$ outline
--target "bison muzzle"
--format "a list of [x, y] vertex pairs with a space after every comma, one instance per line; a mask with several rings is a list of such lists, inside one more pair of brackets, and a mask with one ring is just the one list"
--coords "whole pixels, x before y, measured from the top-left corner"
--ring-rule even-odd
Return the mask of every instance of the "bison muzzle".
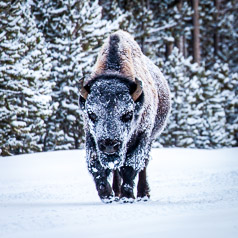
[[[170, 95], [167, 83], [159, 69], [142, 53], [140, 48], [131, 35], [121, 30], [112, 34], [105, 42], [98, 56], [96, 64], [92, 74], [88, 77], [80, 80], [80, 94], [79, 101], [80, 107], [83, 112], [86, 141], [86, 157], [89, 171], [93, 176], [99, 196], [105, 202], [109, 202], [121, 199], [122, 202], [134, 201], [135, 197], [133, 192], [135, 176], [139, 173], [139, 177], [137, 189], [137, 198], [145, 200], [149, 198], [149, 187], [146, 176], [146, 170], [149, 160], [149, 155], [152, 143], [162, 131], [166, 123], [170, 108]], [[113, 183], [111, 188], [108, 178], [113, 170]]]

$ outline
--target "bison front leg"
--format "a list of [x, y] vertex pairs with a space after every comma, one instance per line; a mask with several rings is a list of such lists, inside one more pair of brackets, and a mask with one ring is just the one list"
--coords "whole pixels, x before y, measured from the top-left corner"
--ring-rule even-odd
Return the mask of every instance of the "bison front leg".
[[137, 171], [132, 168], [134, 167], [127, 166], [123, 166], [120, 171], [123, 182], [121, 188], [121, 195], [120, 197], [123, 202], [133, 202], [135, 198], [133, 191], [134, 187], [134, 180], [137, 174]]
[[110, 169], [104, 169], [101, 165], [99, 161], [95, 161], [89, 165], [89, 171], [92, 175], [93, 176], [97, 191], [98, 191], [98, 194], [101, 200], [106, 203], [111, 202], [112, 202], [113, 198], [113, 194], [111, 186], [109, 182], [108, 183], [108, 178], [111, 172]]
[[108, 178], [110, 174], [110, 169], [103, 168], [97, 156], [95, 143], [93, 138], [90, 133], [86, 133], [86, 155], [88, 167], [89, 172], [91, 173], [94, 179], [94, 180], [98, 194], [100, 198], [103, 202], [111, 202], [113, 198], [113, 194], [111, 186], [108, 181]]

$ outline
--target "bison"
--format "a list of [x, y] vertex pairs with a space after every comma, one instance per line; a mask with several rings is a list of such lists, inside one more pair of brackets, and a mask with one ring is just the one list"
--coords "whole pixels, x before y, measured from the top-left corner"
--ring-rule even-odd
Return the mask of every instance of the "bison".
[[[150, 191], [146, 176], [146, 170], [150, 157], [149, 155], [152, 143], [162, 131], [165, 126], [170, 109], [170, 94], [167, 82], [160, 71], [142, 52], [139, 46], [129, 33], [119, 30], [109, 36], [103, 45], [99, 54], [92, 74], [88, 77], [83, 77], [80, 81], [80, 91], [79, 104], [83, 113], [85, 134], [86, 138], [86, 158], [89, 172], [92, 174], [99, 196], [103, 202], [109, 202], [120, 199], [124, 202], [133, 202], [135, 198], [133, 191], [135, 177], [139, 174], [137, 189], [137, 199], [147, 200], [150, 196]], [[113, 171], [113, 176], [112, 187], [108, 181], [109, 176]]]

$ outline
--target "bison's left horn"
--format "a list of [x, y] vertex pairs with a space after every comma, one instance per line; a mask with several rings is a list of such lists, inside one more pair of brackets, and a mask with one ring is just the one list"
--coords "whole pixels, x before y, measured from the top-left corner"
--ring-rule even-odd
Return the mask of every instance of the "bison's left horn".
[[83, 84], [84, 84], [84, 82], [83, 77], [81, 80], [80, 78], [79, 85], [79, 91], [81, 96], [86, 100], [89, 92], [86, 90]]
[[134, 101], [135, 101], [139, 98], [142, 93], [142, 87], [143, 89], [142, 85], [142, 81], [137, 78], [135, 78], [136, 88], [136, 90], [131, 94], [133, 95], [131, 95]]

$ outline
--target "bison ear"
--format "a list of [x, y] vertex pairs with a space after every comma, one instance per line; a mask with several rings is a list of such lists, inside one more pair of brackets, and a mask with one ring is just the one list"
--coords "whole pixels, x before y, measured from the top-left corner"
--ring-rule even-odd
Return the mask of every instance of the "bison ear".
[[84, 78], [81, 78], [79, 81], [79, 90], [81, 97], [83, 97], [86, 101], [89, 92], [87, 90], [84, 85]]
[[139, 98], [143, 91], [142, 81], [137, 78], [135, 78], [136, 88], [135, 90], [131, 95], [134, 101], [135, 102], [136, 102], [138, 98]]

